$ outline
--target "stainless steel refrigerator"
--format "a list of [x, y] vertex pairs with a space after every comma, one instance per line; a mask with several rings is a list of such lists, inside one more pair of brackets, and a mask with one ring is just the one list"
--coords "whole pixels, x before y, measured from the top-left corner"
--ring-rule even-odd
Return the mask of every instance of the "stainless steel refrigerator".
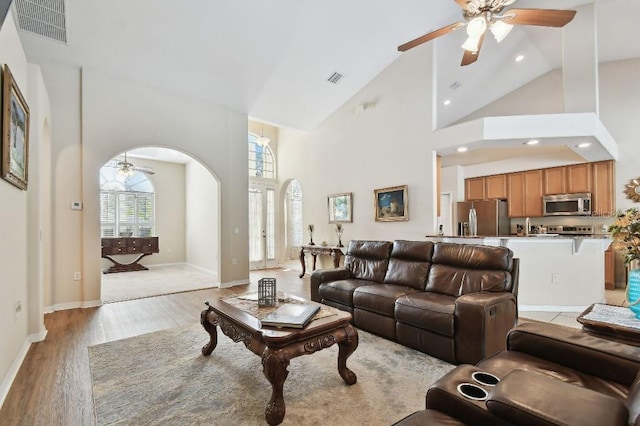
[[472, 201], [458, 202], [456, 206], [457, 223], [458, 235], [469, 235], [469, 229], [468, 225], [469, 219], [469, 211], [473, 205], [476, 211], [477, 221], [477, 236], [487, 236], [510, 235], [510, 221], [508, 217], [507, 201], [503, 200], [483, 200], [481, 201]]

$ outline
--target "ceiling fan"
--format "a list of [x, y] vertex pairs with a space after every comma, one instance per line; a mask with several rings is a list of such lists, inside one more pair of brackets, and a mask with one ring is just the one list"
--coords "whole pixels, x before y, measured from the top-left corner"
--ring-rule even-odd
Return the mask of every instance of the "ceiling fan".
[[112, 160], [109, 164], [110, 168], [111, 167], [117, 168], [116, 174], [117, 173], [123, 176], [128, 177], [132, 175], [136, 172], [141, 172], [149, 175], [153, 175], [155, 173], [152, 168], [148, 167], [140, 167], [136, 166], [132, 163], [127, 161], [127, 151], [124, 154], [124, 161], [120, 160]]
[[399, 46], [398, 50], [403, 52], [443, 35], [466, 26], [468, 37], [462, 46], [464, 50], [461, 66], [469, 65], [477, 60], [488, 28], [499, 43], [508, 35], [514, 25], [529, 25], [555, 27], [563, 27], [572, 20], [577, 11], [572, 10], [538, 9], [510, 9], [503, 12], [504, 8], [512, 4], [516, 0], [454, 0], [462, 9], [464, 21], [454, 23], [424, 35]]

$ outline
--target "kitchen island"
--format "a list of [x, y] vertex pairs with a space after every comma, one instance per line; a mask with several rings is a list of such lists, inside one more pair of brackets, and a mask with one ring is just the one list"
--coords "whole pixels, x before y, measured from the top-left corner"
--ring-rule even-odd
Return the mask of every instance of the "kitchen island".
[[605, 303], [604, 272], [604, 253], [611, 242], [610, 235], [580, 236], [570, 236], [543, 234], [535, 234], [527, 236], [450, 236], [426, 235], [427, 240], [469, 244], [478, 244], [509, 247], [514, 253], [514, 257], [520, 258], [520, 269], [518, 303], [519, 311], [581, 312], [593, 303]]

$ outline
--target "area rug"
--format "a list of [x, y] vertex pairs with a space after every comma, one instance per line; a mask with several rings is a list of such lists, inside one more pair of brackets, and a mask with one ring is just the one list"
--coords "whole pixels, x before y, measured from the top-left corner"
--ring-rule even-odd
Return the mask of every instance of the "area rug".
[[168, 265], [164, 266], [153, 266], [148, 270], [118, 273], [102, 274], [101, 299], [103, 303], [108, 303], [156, 296], [175, 293], [215, 287], [219, 287], [219, 281], [217, 276], [194, 268], [187, 265]]
[[[201, 356], [201, 348], [208, 340], [208, 334], [198, 325], [163, 331], [89, 347], [89, 356], [97, 425], [266, 425], [264, 411], [271, 394], [271, 386], [263, 374], [260, 358], [245, 348], [242, 343], [235, 343], [219, 331], [218, 345], [210, 357]], [[453, 365], [359, 330], [359, 348], [347, 359], [347, 365], [357, 376], [358, 382], [351, 386], [345, 384], [337, 372], [337, 345], [312, 354], [292, 359], [284, 389], [286, 412], [282, 425], [389, 425], [424, 407], [426, 391], [429, 385], [452, 369]]]

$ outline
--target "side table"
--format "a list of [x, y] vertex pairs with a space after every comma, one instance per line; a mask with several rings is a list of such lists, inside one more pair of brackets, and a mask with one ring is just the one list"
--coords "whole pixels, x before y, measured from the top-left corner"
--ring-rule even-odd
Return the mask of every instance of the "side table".
[[631, 310], [626, 307], [595, 303], [590, 306], [578, 316], [576, 320], [582, 324], [582, 331], [586, 333], [635, 346], [640, 346], [640, 319], [637, 319]]
[[318, 255], [330, 255], [333, 260], [333, 264], [334, 268], [338, 268], [340, 261], [340, 257], [343, 256], [342, 248], [337, 246], [308, 245], [302, 245], [300, 253], [300, 260], [302, 268], [302, 272], [299, 276], [301, 279], [305, 274], [306, 270], [305, 259], [305, 254], [310, 254], [313, 258], [313, 267], [312, 271], [316, 269], [316, 261]]

